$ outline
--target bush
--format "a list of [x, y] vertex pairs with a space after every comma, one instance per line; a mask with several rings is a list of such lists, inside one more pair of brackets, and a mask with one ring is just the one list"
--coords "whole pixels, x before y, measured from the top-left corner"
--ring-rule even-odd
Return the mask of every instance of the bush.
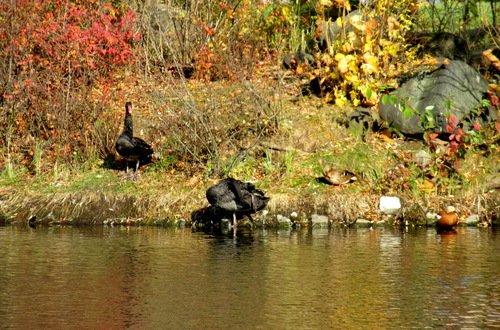
[[158, 67], [175, 72], [182, 71], [187, 65], [195, 70], [195, 77], [207, 80], [229, 79], [234, 80], [250, 77], [260, 60], [267, 59], [274, 54], [274, 49], [284, 46], [294, 24], [294, 16], [290, 5], [284, 4], [268, 3], [252, 0], [215, 2], [202, 0], [180, 3], [168, 2], [164, 4], [138, 2], [137, 6], [141, 16], [141, 28], [144, 34], [143, 50], [147, 68], [151, 70]]
[[[135, 43], [140, 40], [140, 34], [134, 30], [135, 14], [129, 9], [119, 10], [111, 5], [95, 0], [86, 1], [38, 0], [20, 0], [13, 2], [1, 2], [0, 7], [0, 87], [0, 125], [5, 128], [0, 134], [0, 142], [7, 147], [6, 153], [26, 151], [24, 162], [29, 162], [35, 144], [44, 146], [46, 156], [68, 159], [75, 153], [87, 152], [89, 143], [93, 143], [92, 137], [93, 125], [105, 107], [92, 105], [90, 95], [93, 85], [97, 80], [112, 84], [108, 79], [115, 68], [136, 61]], [[46, 141], [43, 144], [35, 141]]]

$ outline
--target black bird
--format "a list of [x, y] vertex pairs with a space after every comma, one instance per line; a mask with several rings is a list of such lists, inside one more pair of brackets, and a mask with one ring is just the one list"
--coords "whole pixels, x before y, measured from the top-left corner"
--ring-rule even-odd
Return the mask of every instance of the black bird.
[[115, 147], [119, 155], [121, 155], [126, 161], [126, 171], [128, 174], [128, 162], [135, 162], [135, 171], [137, 171], [140, 165], [151, 162], [153, 151], [152, 147], [142, 139], [133, 136], [133, 122], [132, 113], [133, 107], [131, 102], [127, 102], [125, 105], [125, 110], [124, 129], [116, 142]]
[[233, 226], [237, 226], [237, 216], [248, 216], [252, 222], [253, 221], [251, 214], [261, 210], [266, 206], [270, 198], [265, 196], [265, 193], [260, 190], [256, 189], [254, 185], [250, 183], [240, 181], [233, 178], [225, 178], [215, 185], [209, 188], [206, 193], [207, 199], [212, 206], [225, 212], [233, 215]]

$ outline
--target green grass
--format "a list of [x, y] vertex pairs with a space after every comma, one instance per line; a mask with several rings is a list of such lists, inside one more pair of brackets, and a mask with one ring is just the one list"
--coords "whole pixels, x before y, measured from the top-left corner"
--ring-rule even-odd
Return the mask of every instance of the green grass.
[[[454, 33], [461, 32], [463, 25], [464, 2], [461, 2], [453, 0], [445, 0], [435, 4], [427, 3], [420, 8], [417, 20], [417, 25], [421, 30], [440, 31], [446, 31]], [[466, 29], [472, 29], [487, 26], [493, 24], [493, 17], [489, 1], [478, 1], [469, 14], [470, 16], [470, 20], [467, 24]], [[498, 3], [495, 8], [499, 8]]]
[[22, 180], [19, 176], [15, 175], [12, 173], [10, 173], [6, 170], [1, 172], [0, 177], [0, 186], [7, 187], [14, 187], [20, 184]]
[[[51, 194], [62, 193], [58, 198], [64, 199], [66, 192], [99, 201], [101, 193], [109, 193], [108, 197], [118, 200], [127, 199], [130, 195], [143, 196], [144, 209], [187, 216], [190, 211], [206, 205], [205, 189], [216, 180], [211, 174], [217, 164], [218, 171], [241, 180], [254, 182], [258, 188], [263, 189], [279, 207], [283, 207], [280, 198], [302, 208], [306, 203], [315, 207], [316, 201], [327, 206], [332, 198], [351, 198], [354, 205], [360, 198], [372, 198], [378, 194], [390, 192], [402, 196], [408, 196], [416, 200], [430, 197], [419, 191], [419, 185], [424, 177], [424, 172], [401, 155], [427, 148], [423, 142], [410, 142], [402, 140], [389, 141], [368, 136], [365, 143], [360, 138], [360, 133], [344, 127], [338, 121], [350, 110], [333, 107], [313, 97], [289, 98], [285, 95], [281, 101], [283, 105], [278, 130], [254, 143], [243, 144], [250, 147], [242, 158], [235, 158], [239, 148], [222, 148], [217, 154], [221, 158], [194, 166], [187, 162], [181, 167], [180, 160], [166, 150], [172, 150], [165, 144], [158, 144], [155, 150], [164, 154], [153, 163], [140, 169], [137, 180], [126, 178], [123, 171], [111, 170], [113, 163], [106, 163], [95, 156], [87, 158], [82, 162], [81, 156], [75, 155], [81, 161], [74, 164], [55, 163], [51, 167], [44, 163], [44, 154], [40, 154], [35, 163], [30, 165], [37, 174], [29, 173], [25, 167], [19, 165], [0, 172], [0, 188], [16, 189], [21, 197], [44, 194], [50, 198]], [[472, 149], [464, 162], [465, 182], [472, 188], [478, 186], [481, 175], [497, 170], [498, 148], [489, 150], [491, 154], [488, 158]], [[359, 181], [338, 189], [315, 180], [322, 175], [322, 168], [325, 164], [357, 173]], [[213, 97], [222, 98], [209, 101], [224, 108], [220, 115], [223, 120], [234, 104], [230, 101], [234, 88], [216, 89], [206, 92]], [[439, 194], [460, 192], [462, 182], [455, 177], [440, 178], [435, 187], [442, 188]], [[388, 171], [396, 168], [402, 164], [408, 169], [407, 175], [394, 182], [387, 178]], [[241, 109], [255, 109], [255, 104], [248, 108], [245, 102], [254, 103], [256, 98], [241, 99]], [[230, 127], [239, 123], [236, 114], [232, 122], [224, 123]], [[196, 97], [207, 100], [203, 91], [196, 91]], [[402, 183], [409, 183], [409, 188], [403, 189]], [[154, 206], [148, 207], [150, 201], [154, 202]]]

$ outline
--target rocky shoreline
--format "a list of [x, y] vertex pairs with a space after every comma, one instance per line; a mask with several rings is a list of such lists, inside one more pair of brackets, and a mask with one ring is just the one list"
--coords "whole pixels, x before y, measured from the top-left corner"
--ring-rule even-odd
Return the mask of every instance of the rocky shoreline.
[[[431, 197], [425, 200], [416, 200], [410, 196], [397, 196], [401, 207], [391, 211], [381, 210], [381, 196], [375, 195], [363, 196], [341, 192], [305, 195], [287, 194], [282, 193], [271, 195], [271, 199], [266, 209], [255, 216], [255, 226], [267, 228], [279, 227], [302, 226], [359, 225], [363, 226], [380, 225], [424, 226], [434, 225], [432, 214], [449, 205], [455, 205], [461, 224], [476, 226], [491, 226], [500, 225], [500, 194], [497, 189], [489, 192], [478, 194], [473, 197]], [[206, 201], [168, 196], [148, 195], [137, 196], [123, 193], [83, 192], [43, 194], [39, 193], [4, 189], [0, 191], [0, 224], [27, 224], [30, 219], [33, 224], [54, 225], [142, 225], [177, 226], [204, 225], [203, 221], [196, 219], [197, 212], [208, 206]]]

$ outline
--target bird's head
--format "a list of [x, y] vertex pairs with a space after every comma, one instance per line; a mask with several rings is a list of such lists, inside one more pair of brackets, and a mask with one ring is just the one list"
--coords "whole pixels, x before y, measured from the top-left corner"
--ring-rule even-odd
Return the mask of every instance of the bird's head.
[[127, 113], [132, 113], [133, 109], [133, 106], [131, 102], [126, 102], [125, 107]]

